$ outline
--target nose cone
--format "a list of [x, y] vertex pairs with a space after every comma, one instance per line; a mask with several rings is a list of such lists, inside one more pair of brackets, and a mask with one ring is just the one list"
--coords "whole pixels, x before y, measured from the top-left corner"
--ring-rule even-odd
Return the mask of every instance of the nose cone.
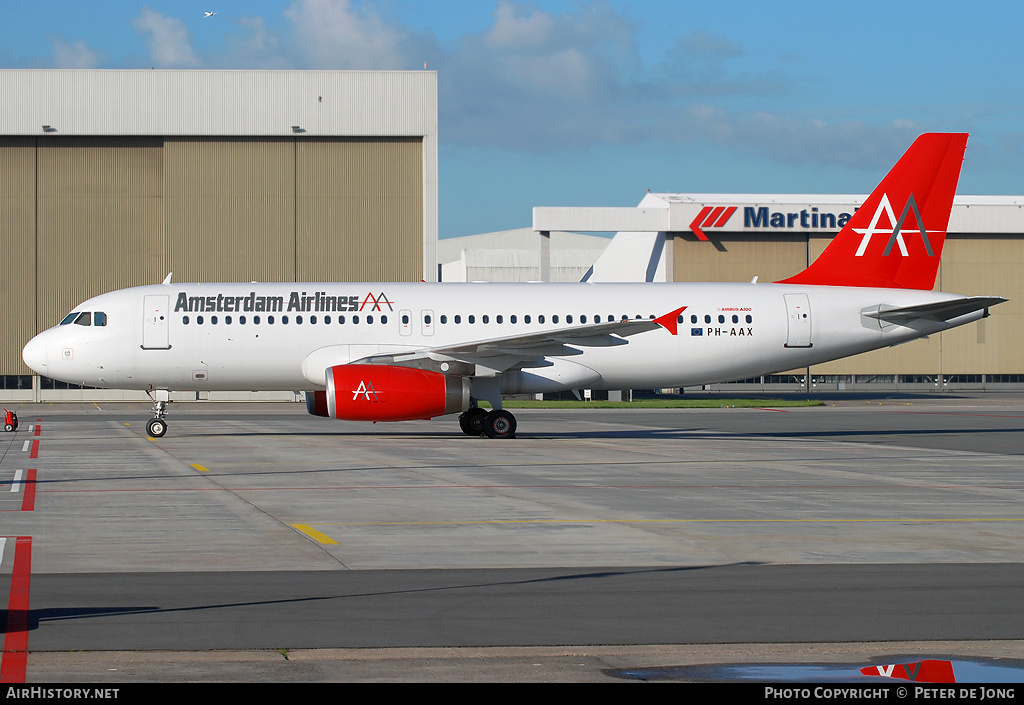
[[40, 334], [31, 339], [24, 348], [22, 357], [26, 365], [39, 375], [48, 376], [49, 352], [44, 335]]

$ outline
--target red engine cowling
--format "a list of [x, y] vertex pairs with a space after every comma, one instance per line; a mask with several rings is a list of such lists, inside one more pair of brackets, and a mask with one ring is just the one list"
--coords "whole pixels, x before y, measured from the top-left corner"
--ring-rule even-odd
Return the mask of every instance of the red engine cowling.
[[[397, 366], [355, 364], [334, 366], [326, 370], [326, 392], [313, 392], [312, 403], [307, 393], [307, 406], [312, 414], [347, 420], [380, 421], [397, 421], [423, 419], [463, 411], [470, 407], [470, 379], [446, 375], [437, 372]], [[315, 402], [318, 394], [324, 394], [327, 409], [325, 414], [320, 413], [321, 406]]]

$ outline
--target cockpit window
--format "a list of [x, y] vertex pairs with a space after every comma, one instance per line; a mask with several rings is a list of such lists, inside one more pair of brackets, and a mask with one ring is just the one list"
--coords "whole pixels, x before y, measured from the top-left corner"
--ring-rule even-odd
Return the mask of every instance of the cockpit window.
[[61, 321], [59, 325], [67, 325], [72, 323], [84, 326], [107, 326], [107, 316], [105, 312], [72, 312]]

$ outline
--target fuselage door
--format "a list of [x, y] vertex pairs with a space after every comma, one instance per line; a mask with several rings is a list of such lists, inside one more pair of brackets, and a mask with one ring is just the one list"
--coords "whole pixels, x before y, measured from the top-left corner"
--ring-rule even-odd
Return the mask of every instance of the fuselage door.
[[169, 295], [145, 295], [144, 301], [143, 341], [142, 349], [167, 349], [171, 347], [169, 341]]
[[787, 341], [785, 347], [792, 348], [801, 348], [812, 347], [811, 315], [808, 297], [806, 294], [785, 294], [784, 297], [787, 309], [788, 325]]

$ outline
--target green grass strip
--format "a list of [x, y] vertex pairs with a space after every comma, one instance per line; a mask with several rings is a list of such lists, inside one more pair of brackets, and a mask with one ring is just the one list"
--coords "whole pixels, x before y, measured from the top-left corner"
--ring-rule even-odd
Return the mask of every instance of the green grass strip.
[[[618, 402], [608, 401], [539, 401], [511, 400], [501, 402], [505, 408], [569, 409], [656, 409], [679, 408], [770, 408], [823, 406], [823, 402], [819, 400], [799, 400], [736, 398], [698, 398], [696, 399], [644, 399]], [[489, 403], [481, 401], [480, 406], [489, 408]]]

